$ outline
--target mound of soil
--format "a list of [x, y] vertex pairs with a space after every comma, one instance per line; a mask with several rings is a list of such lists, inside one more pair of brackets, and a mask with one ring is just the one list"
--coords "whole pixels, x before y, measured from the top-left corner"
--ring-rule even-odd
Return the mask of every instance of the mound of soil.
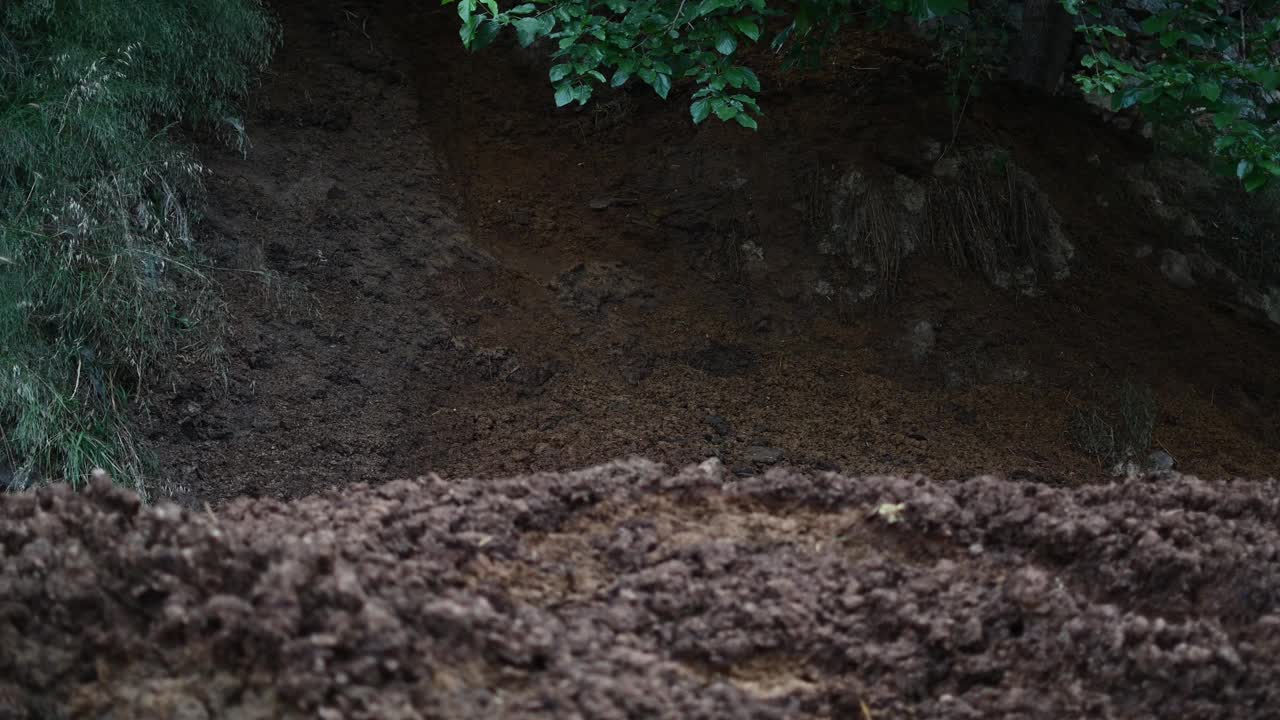
[[638, 459], [572, 473], [447, 482], [433, 476], [293, 501], [239, 500], [214, 513], [141, 506], [137, 497], [103, 483], [80, 496], [60, 487], [0, 499], [0, 718], [118, 717], [139, 718], [609, 718], [993, 717], [1272, 718], [1280, 695], [1280, 489], [1276, 482], [1212, 484], [1172, 474], [1116, 485], [1061, 490], [985, 477], [951, 482], [782, 472], [738, 481], [713, 460], [677, 473]]

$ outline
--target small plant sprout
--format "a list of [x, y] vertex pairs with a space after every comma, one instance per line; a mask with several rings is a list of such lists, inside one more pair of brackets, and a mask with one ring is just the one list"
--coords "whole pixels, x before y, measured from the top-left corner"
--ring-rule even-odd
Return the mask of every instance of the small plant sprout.
[[873, 516], [883, 520], [890, 524], [895, 524], [902, 521], [906, 507], [906, 503], [881, 503], [874, 511]]

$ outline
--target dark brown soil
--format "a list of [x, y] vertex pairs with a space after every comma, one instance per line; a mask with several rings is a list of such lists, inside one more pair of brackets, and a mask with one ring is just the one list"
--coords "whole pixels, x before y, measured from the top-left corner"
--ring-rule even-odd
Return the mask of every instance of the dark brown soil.
[[[664, 105], [641, 92], [602, 97], [593, 111], [554, 111], [537, 57], [508, 48], [470, 56], [457, 47], [453, 16], [420, 3], [280, 4], [289, 40], [252, 116], [255, 145], [248, 161], [210, 148], [214, 204], [204, 230], [227, 285], [232, 331], [227, 375], [202, 379], [198, 369], [182, 369], [165, 395], [149, 433], [161, 456], [160, 492], [193, 507], [246, 494], [291, 498], [355, 480], [377, 482], [431, 470], [450, 477], [572, 468], [635, 455], [680, 465], [715, 456], [742, 475], [775, 463], [860, 473], [923, 472], [939, 478], [995, 472], [1067, 484], [1106, 476], [1065, 438], [1069, 415], [1129, 377], [1153, 386], [1161, 409], [1155, 440], [1187, 470], [1208, 478], [1268, 476], [1280, 462], [1280, 364], [1280, 333], [1216, 309], [1211, 292], [1173, 289], [1133, 248], [1172, 235], [1127, 204], [1114, 173], [1086, 162], [1095, 153], [1118, 169], [1141, 160], [1138, 148], [1068, 106], [998, 95], [973, 108], [958, 138], [959, 147], [998, 144], [1035, 177], [1060, 211], [1077, 252], [1073, 276], [1034, 300], [989, 287], [979, 277], [927, 258], [908, 264], [895, 302], [883, 308], [844, 308], [809, 291], [823, 262], [807, 232], [804, 213], [816, 169], [861, 167], [870, 172], [914, 173], [912, 148], [951, 138], [950, 117], [938, 77], [886, 36], [853, 37], [821, 73], [781, 75], [766, 70], [768, 117], [758, 135], [725, 126], [691, 127], [680, 96]], [[919, 360], [907, 349], [907, 331], [923, 319], [936, 328], [936, 347]], [[287, 293], [265, 291], [258, 270], [277, 273]], [[759, 261], [743, 255], [743, 241], [762, 249]]]
[[[593, 110], [553, 111], [538, 55], [509, 48], [469, 56], [458, 48], [454, 17], [426, 2], [281, 2], [287, 44], [251, 113], [255, 145], [248, 160], [207, 147], [213, 202], [203, 231], [226, 288], [230, 331], [225, 372], [183, 364], [157, 393], [145, 428], [161, 462], [154, 489], [179, 504], [149, 508], [107, 487], [78, 496], [59, 488], [0, 498], [0, 718], [99, 718], [1261, 718], [1274, 716], [1280, 690], [1280, 488], [1270, 476], [1280, 461], [1280, 332], [1221, 308], [1211, 290], [1175, 290], [1133, 248], [1172, 236], [1129, 204], [1117, 178], [1144, 150], [1068, 106], [993, 93], [971, 109], [956, 147], [999, 146], [1048, 193], [1077, 249], [1072, 276], [1033, 300], [998, 290], [934, 257], [912, 260], [891, 303], [874, 309], [826, 301], [811, 291], [824, 268], [805, 219], [815, 180], [858, 167], [873, 176], [916, 175], [920, 144], [954, 139], [941, 81], [907, 40], [879, 35], [852, 36], [821, 71], [784, 77], [765, 67], [767, 117], [759, 134], [688, 123], [683, 96], [663, 105], [640, 92], [601, 97]], [[1160, 410], [1155, 440], [1186, 472], [1115, 483], [1066, 441], [1068, 416], [1129, 377], [1153, 386]], [[912, 352], [908, 331], [927, 320], [937, 337], [928, 353]]]
[[[59, 488], [0, 499], [0, 718], [369, 718], [1272, 718], [1280, 698], [1280, 489], [1275, 482], [1211, 484], [1173, 474], [1120, 485], [1058, 489], [990, 478], [953, 482], [773, 473], [739, 481], [713, 461], [675, 474], [639, 460], [566, 475], [547, 474], [504, 480], [417, 479], [295, 501], [239, 500], [216, 512], [141, 507], [136, 497], [105, 484], [81, 496]], [[896, 524], [873, 513], [883, 503], [903, 504]]]

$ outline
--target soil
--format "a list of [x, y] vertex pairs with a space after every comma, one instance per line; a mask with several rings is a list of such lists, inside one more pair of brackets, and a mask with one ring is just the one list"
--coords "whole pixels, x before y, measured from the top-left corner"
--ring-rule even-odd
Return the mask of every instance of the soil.
[[[453, 16], [426, 3], [346, 3], [279, 3], [288, 41], [251, 115], [254, 146], [248, 159], [207, 147], [213, 199], [204, 231], [226, 287], [231, 330], [226, 371], [217, 376], [182, 367], [161, 395], [148, 434], [160, 457], [159, 493], [194, 507], [243, 495], [294, 498], [353, 481], [378, 482], [431, 470], [446, 476], [484, 476], [580, 467], [635, 455], [679, 466], [715, 456], [743, 476], [772, 464], [861, 474], [922, 472], [941, 479], [991, 472], [1067, 484], [1107, 479], [1106, 469], [1071, 447], [1066, 426], [1074, 410], [1104, 401], [1125, 378], [1151, 385], [1160, 408], [1154, 443], [1202, 478], [1266, 477], [1280, 464], [1280, 365], [1280, 333], [1221, 308], [1210, 291], [1174, 289], [1135, 248], [1176, 234], [1133, 208], [1119, 172], [1143, 159], [1141, 147], [1070, 105], [995, 93], [971, 108], [954, 145], [1004, 147], [1050, 197], [1076, 250], [1072, 276], [1033, 300], [991, 287], [979, 276], [926, 256], [907, 263], [892, 303], [855, 307], [818, 296], [811, 289], [832, 260], [816, 252], [805, 215], [819, 179], [855, 166], [872, 175], [920, 175], [920, 145], [954, 138], [943, 83], [908, 40], [875, 34], [849, 38], [820, 72], [782, 74], [761, 57], [767, 115], [759, 134], [724, 125], [691, 126], [681, 96], [665, 104], [641, 91], [602, 96], [590, 109], [556, 111], [548, 100], [543, 58], [514, 47], [469, 54], [458, 47]], [[908, 331], [925, 321], [933, 328], [934, 346], [922, 355], [912, 349]]]
[[[1146, 160], [1146, 148], [1069, 104], [991, 91], [954, 128], [941, 77], [909, 38], [855, 32], [815, 71], [785, 75], [759, 57], [767, 114], [758, 133], [688, 122], [684, 88], [665, 104], [637, 90], [603, 95], [586, 110], [552, 108], [542, 54], [507, 46], [469, 55], [458, 46], [455, 16], [426, 2], [278, 2], [287, 42], [249, 115], [254, 145], [247, 158], [205, 146], [211, 201], [203, 231], [227, 301], [226, 367], [178, 363], [142, 423], [159, 462], [152, 489], [173, 503], [151, 508], [106, 487], [78, 497], [58, 488], [0, 500], [0, 717], [1224, 717], [1268, 717], [1280, 686], [1280, 542], [1275, 474], [1280, 454], [1280, 331], [1222, 304], [1211, 289], [1175, 289], [1137, 246], [1171, 244], [1176, 231], [1136, 210], [1121, 174]], [[1026, 298], [927, 254], [910, 259], [890, 303], [850, 304], [814, 291], [833, 262], [817, 250], [810, 209], [828, 181], [856, 168], [873, 178], [928, 177], [919, 149], [933, 143], [948, 149], [1002, 147], [1051, 200], [1075, 249], [1071, 275]], [[1152, 386], [1160, 410], [1152, 447], [1168, 451], [1181, 471], [1120, 482], [1066, 439], [1072, 411], [1102, 402], [1126, 378]]]
[[[648, 461], [617, 463], [581, 472], [488, 480], [444, 480], [436, 476], [352, 489], [288, 503], [267, 499], [234, 501], [216, 513], [141, 506], [136, 496], [105, 483], [80, 496], [62, 487], [0, 499], [0, 718], [528, 718], [1271, 718], [1280, 696], [1280, 486], [1275, 482], [1211, 483], [1170, 474], [1132, 483], [1062, 489], [988, 477], [949, 482], [798, 474], [783, 470], [739, 480], [713, 460], [674, 474]], [[902, 506], [897, 514], [874, 512], [886, 504]]]

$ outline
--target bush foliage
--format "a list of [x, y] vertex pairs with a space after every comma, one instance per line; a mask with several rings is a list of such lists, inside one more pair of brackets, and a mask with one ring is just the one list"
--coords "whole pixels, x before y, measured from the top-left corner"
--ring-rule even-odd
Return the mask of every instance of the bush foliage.
[[209, 351], [214, 305], [191, 232], [202, 191], [202, 169], [181, 139], [181, 128], [213, 128], [231, 142], [244, 143], [235, 103], [267, 63], [280, 39], [279, 27], [256, 0], [10, 0], [0, 5], [0, 447], [0, 477], [21, 488], [41, 478], [83, 480], [95, 465], [143, 490], [143, 453], [127, 428], [131, 398], [157, 357]]
[[[754, 96], [762, 89], [756, 73], [737, 62], [742, 47], [765, 40], [792, 63], [814, 57], [842, 27], [854, 22], [877, 23], [902, 14], [920, 20], [960, 16], [980, 34], [983, 26], [1001, 21], [968, 0], [538, 0], [506, 7], [497, 0], [442, 0], [456, 5], [462, 22], [461, 39], [469, 49], [487, 46], [505, 29], [513, 29], [524, 46], [544, 37], [555, 43], [556, 64], [549, 69], [557, 105], [586, 104], [599, 86], [621, 86], [638, 79], [666, 99], [675, 83], [687, 79], [696, 84], [689, 109], [695, 123], [713, 116], [754, 129], [762, 112]], [[1110, 98], [1115, 109], [1141, 105], [1166, 122], [1194, 127], [1205, 143], [1253, 191], [1280, 174], [1280, 95], [1280, 0], [1260, 0], [1248, 4], [1218, 0], [1144, 3], [1146, 19], [1127, 30], [1118, 18], [1133, 19], [1123, 4], [1104, 0], [1059, 0], [1075, 18], [1088, 51], [1076, 81], [1085, 91]], [[767, 38], [766, 27], [779, 29]]]

